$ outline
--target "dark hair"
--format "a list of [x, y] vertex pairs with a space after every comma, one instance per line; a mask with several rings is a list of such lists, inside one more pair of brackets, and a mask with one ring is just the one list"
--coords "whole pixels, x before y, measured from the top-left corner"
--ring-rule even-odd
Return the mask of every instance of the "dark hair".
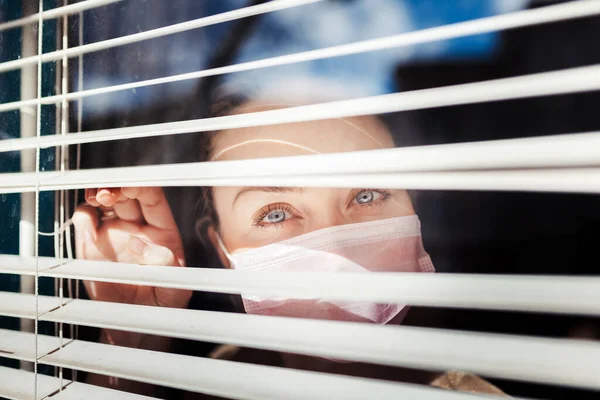
[[[196, 205], [196, 225], [195, 229], [199, 240], [209, 251], [212, 247], [207, 234], [209, 226], [213, 226], [217, 230], [219, 226], [219, 220], [214, 205], [212, 187], [201, 187], [201, 195]], [[226, 94], [219, 97], [217, 93], [216, 99], [210, 110], [209, 118], [213, 118], [222, 117], [230, 115], [250, 100], [247, 96], [240, 94]], [[220, 131], [213, 131], [200, 134], [200, 141], [199, 145], [201, 150], [200, 161], [204, 162], [208, 162], [212, 157], [214, 149], [214, 139]]]

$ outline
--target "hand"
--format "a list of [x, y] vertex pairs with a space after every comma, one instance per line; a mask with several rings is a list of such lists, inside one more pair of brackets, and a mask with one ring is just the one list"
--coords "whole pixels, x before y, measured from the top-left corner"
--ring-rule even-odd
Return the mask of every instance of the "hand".
[[[75, 232], [77, 258], [81, 259], [179, 267], [185, 267], [182, 240], [162, 188], [132, 188], [87, 189], [85, 193], [86, 203], [78, 208], [73, 217]], [[85, 281], [85, 285], [91, 299], [103, 301], [155, 306], [186, 308], [191, 297], [192, 291], [112, 283]], [[100, 206], [111, 207], [118, 218], [102, 221]]]

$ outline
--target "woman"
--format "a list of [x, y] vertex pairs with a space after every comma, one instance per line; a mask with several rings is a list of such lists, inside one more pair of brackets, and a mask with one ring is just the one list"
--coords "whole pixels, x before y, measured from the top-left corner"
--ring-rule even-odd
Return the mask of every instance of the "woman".
[[[199, 230], [217, 253], [223, 266], [237, 269], [285, 271], [294, 270], [432, 272], [434, 267], [422, 246], [419, 222], [406, 190], [390, 190], [366, 188], [216, 187], [207, 191]], [[87, 204], [80, 207], [74, 216], [78, 258], [184, 267], [183, 246], [169, 206], [160, 187], [86, 190]], [[395, 147], [390, 133], [378, 119], [371, 117], [351, 118], [228, 130], [206, 135], [203, 160], [220, 161], [379, 149]], [[319, 358], [221, 346], [212, 356], [311, 370], [377, 378], [433, 384], [447, 389], [502, 394], [499, 389], [477, 377], [460, 373], [440, 374], [355, 363], [343, 363]], [[243, 307], [247, 313], [377, 323], [400, 323], [407, 314], [407, 307], [391, 305], [260, 298], [242, 295]], [[91, 299], [169, 307], [187, 308], [192, 294], [188, 291], [85, 282]], [[105, 343], [165, 351], [171, 347], [170, 340], [138, 334], [104, 330], [101, 339]], [[233, 107], [220, 115], [270, 110], [285, 107], [255, 101]], [[145, 387], [133, 382], [109, 382], [106, 377], [94, 376], [89, 379], [94, 383], [138, 391]], [[108, 213], [98, 213], [99, 207], [111, 207]]]

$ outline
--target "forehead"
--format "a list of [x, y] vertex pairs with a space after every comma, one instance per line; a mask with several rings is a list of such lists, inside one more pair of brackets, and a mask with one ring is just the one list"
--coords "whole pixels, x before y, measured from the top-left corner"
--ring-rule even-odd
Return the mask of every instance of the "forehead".
[[[335, 119], [288, 124], [235, 129], [222, 131], [215, 138], [213, 144], [213, 157], [217, 160], [231, 160], [302, 155], [314, 153], [327, 153], [368, 150], [393, 147], [393, 140], [385, 125], [376, 118], [368, 116], [343, 119]], [[252, 108], [249, 112], [264, 111], [265, 109]]]

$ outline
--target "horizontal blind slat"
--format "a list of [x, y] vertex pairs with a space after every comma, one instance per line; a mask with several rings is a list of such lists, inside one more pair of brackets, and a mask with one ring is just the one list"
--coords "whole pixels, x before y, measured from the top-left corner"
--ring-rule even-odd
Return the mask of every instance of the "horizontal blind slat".
[[38, 296], [38, 301], [36, 306], [36, 296], [29, 294], [5, 292], [0, 291], [0, 316], [35, 319], [36, 315], [36, 308], [38, 312], [37, 315], [42, 315], [60, 306], [61, 302], [58, 297], [48, 296]]
[[0, 140], [0, 151], [14, 151], [39, 147], [44, 148], [55, 146], [178, 134], [270, 125], [397, 112], [440, 107], [564, 94], [582, 93], [600, 89], [600, 65], [588, 66], [464, 84], [337, 101], [220, 117], [209, 118], [90, 131], [65, 135], [50, 135], [39, 138], [29, 138]]
[[[17, 255], [12, 255], [0, 254], [0, 274], [12, 274], [29, 276], [36, 275], [36, 258], [32, 257], [24, 257]], [[40, 271], [42, 270], [53, 267], [60, 264], [60, 260], [50, 257], [39, 257], [38, 266]]]
[[178, 268], [154, 266], [146, 266], [95, 261], [75, 260], [65, 265], [39, 272], [41, 276], [101, 281], [226, 293], [282, 296], [298, 298], [320, 298], [338, 300], [371, 301], [382, 303], [406, 304], [426, 306], [453, 307], [577, 314], [582, 315], [600, 315], [600, 277], [534, 276], [457, 274], [389, 273], [320, 273], [300, 272], [272, 273], [261, 271], [247, 271], [201, 268]]
[[[124, 0], [82, 0], [77, 3], [55, 8], [42, 12], [42, 20], [48, 20], [58, 18], [62, 16], [69, 15], [76, 13], [122, 1]], [[0, 32], [6, 30], [20, 27], [29, 24], [38, 23], [39, 19], [39, 12], [25, 17], [10, 21], [0, 23]]]
[[[285, 274], [268, 273], [256, 276], [262, 272], [198, 268], [179, 268], [137, 265], [85, 260], [67, 260], [64, 266], [49, 268], [56, 264], [57, 259], [40, 257], [40, 276], [101, 281], [238, 294], [243, 292], [261, 295], [284, 295], [301, 298], [322, 298], [431, 306], [439, 306], [556, 313], [568, 313], [582, 315], [600, 315], [600, 277], [452, 274], [415, 274], [407, 273], [339, 274], [290, 272]], [[36, 270], [30, 259], [24, 258], [22, 268], [2, 269], [6, 259], [16, 267], [19, 257], [0, 255], [0, 273], [11, 273], [29, 275]], [[362, 290], [358, 292], [354, 289], [359, 283]]]
[[[561, 180], [575, 191], [597, 191], [594, 179], [587, 179], [586, 174], [591, 178], [598, 172], [568, 169], [555, 174], [551, 171], [477, 171], [469, 174], [453, 173], [382, 175], [382, 172], [410, 172], [506, 168], [534, 168], [591, 166], [600, 164], [600, 156], [596, 150], [600, 145], [600, 132], [504, 140], [499, 140], [354, 152], [250, 160], [222, 161], [216, 163], [194, 163], [68, 171], [62, 174], [58, 172], [41, 172], [40, 177], [41, 190], [103, 186], [150, 185], [192, 185], [237, 186], [285, 183], [276, 177], [290, 177], [294, 175], [319, 175], [314, 177], [297, 177], [304, 182], [314, 179], [313, 184], [336, 186], [347, 184], [349, 177], [325, 175], [332, 174], [365, 173], [364, 179], [388, 180], [398, 187], [403, 184], [414, 188], [435, 189], [437, 184], [444, 185], [448, 180], [450, 189], [499, 189], [560, 190]], [[6, 173], [0, 175], [0, 193], [35, 191], [36, 173]]]
[[[0, 357], [32, 362], [34, 362], [36, 357], [36, 335], [33, 333], [16, 331], [10, 330], [0, 329]], [[37, 353], [38, 357], [48, 354], [60, 348], [60, 339], [56, 337], [44, 335], [37, 335]], [[65, 339], [64, 343], [69, 342]]]
[[[600, 146], [600, 132], [588, 132], [513, 139], [480, 141], [435, 145], [414, 146], [408, 147], [286, 157], [224, 161], [218, 161], [219, 164], [199, 163], [164, 164], [152, 166], [110, 168], [91, 170], [78, 170], [68, 171], [70, 182], [75, 183], [108, 178], [117, 179], [115, 175], [138, 180], [151, 176], [153, 180], [169, 177], [190, 176], [194, 179], [242, 177], [257, 176], [287, 176], [292, 175], [403, 172], [476, 170], [491, 169], [582, 167], [600, 165], [600, 155], [597, 150]], [[29, 184], [35, 173], [17, 175], [8, 173], [0, 175], [9, 186], [24, 181]], [[58, 175], [55, 171], [42, 175], [42, 184]]]
[[[294, 370], [227, 361], [193, 357], [99, 344], [88, 342], [74, 341], [60, 350], [41, 359], [40, 363], [70, 368], [172, 387], [235, 399], [258, 400], [303, 400], [307, 399], [320, 400], [364, 400], [366, 394], [370, 398], [408, 398], [418, 400], [470, 400], [472, 395], [420, 386]], [[487, 398], [481, 395], [473, 398]]]
[[[59, 60], [65, 57], [73, 57], [93, 52], [143, 41], [221, 23], [298, 6], [318, 2], [324, 0], [273, 0], [266, 3], [247, 7], [201, 18], [155, 29], [93, 43], [78, 46], [43, 54], [41, 57], [41, 62], [46, 62]], [[32, 56], [1, 63], [0, 64], [0, 73], [6, 72], [20, 68], [24, 66], [36, 64], [40, 61], [40, 57], [36, 56]]]
[[[395, 189], [436, 190], [506, 191], [583, 193], [600, 193], [600, 168], [574, 168], [527, 170], [516, 169], [510, 170], [439, 172], [412, 172], [365, 174], [335, 174], [217, 178], [198, 179], [193, 177], [194, 171], [188, 166], [178, 170], [180, 175], [158, 177], [150, 175], [146, 178], [125, 179], [125, 173], [116, 180], [114, 176], [105, 175], [103, 170], [87, 170], [83, 176], [81, 172], [69, 171], [64, 173], [52, 172], [40, 174], [41, 182], [39, 187], [41, 191], [104, 187], [149, 186], [196, 186], [213, 187], [217, 186], [232, 187], [259, 186], [304, 187], [349, 188], [371, 187]], [[0, 193], [22, 193], [35, 191], [36, 187], [30, 184], [29, 179], [18, 182], [17, 177], [27, 177], [27, 174], [5, 174], [9, 175], [5, 181], [0, 183]], [[79, 180], [82, 176], [97, 177], [97, 180]], [[136, 173], [152, 167], [135, 167]], [[169, 170], [165, 165], [162, 172]]]
[[89, 325], [99, 327], [243, 346], [400, 367], [404, 366], [438, 370], [464, 370], [504, 378], [600, 388], [596, 378], [600, 372], [600, 343], [582, 341], [442, 330], [401, 326], [387, 326], [342, 322], [175, 309], [76, 300], [41, 318], [49, 321]]
[[[63, 391], [58, 391], [61, 387], [61, 379], [41, 374], [37, 374], [37, 400], [45, 399], [51, 396], [52, 400], [125, 400], [149, 400], [154, 398], [86, 384], [79, 382], [73, 382], [62, 379]], [[4, 367], [0, 367], [0, 397], [12, 400], [32, 400], [34, 396], [34, 373], [23, 370]]]
[[[11, 400], [32, 400], [34, 397], [34, 386], [35, 378], [33, 373], [24, 370], [5, 367], [0, 366], [0, 398], [5, 398]], [[46, 398], [56, 391], [60, 389], [60, 379], [41, 374], [38, 374], [37, 381], [37, 400], [41, 400]], [[0, 357], [3, 355], [0, 352]]]
[[[85, 97], [144, 87], [212, 76], [247, 71], [343, 56], [403, 47], [465, 36], [552, 22], [556, 22], [600, 14], [600, 4], [594, 0], [583, 0], [565, 4], [551, 5], [541, 8], [488, 17], [405, 33], [381, 38], [373, 39], [269, 58], [181, 74], [76, 92], [50, 96], [42, 98], [42, 104], [55, 104], [67, 100], [73, 100]], [[37, 99], [0, 104], [0, 112], [37, 104]]]
[[155, 398], [106, 388], [82, 383], [80, 382], [72, 382], [61, 391], [53, 396], [48, 400], [150, 400]]
[[[74, 260], [54, 269], [48, 267], [56, 264], [55, 259], [40, 257], [40, 272], [41, 276], [101, 281], [238, 294], [243, 292], [261, 295], [286, 295], [291, 296], [406, 304], [429, 306], [442, 306], [556, 313], [568, 313], [582, 315], [600, 315], [600, 277], [590, 277], [505, 275], [388, 273], [364, 274], [291, 273], [284, 275], [269, 273], [257, 276], [255, 272], [200, 268], [178, 268], [155, 266], [145, 266], [98, 261]], [[27, 268], [7, 270], [9, 274], [24, 270], [26, 275], [35, 270], [35, 264], [30, 264], [28, 258], [22, 259]], [[6, 259], [16, 264], [15, 256], [0, 255], [0, 267]], [[358, 291], [354, 289], [359, 283], [363, 290]]]

